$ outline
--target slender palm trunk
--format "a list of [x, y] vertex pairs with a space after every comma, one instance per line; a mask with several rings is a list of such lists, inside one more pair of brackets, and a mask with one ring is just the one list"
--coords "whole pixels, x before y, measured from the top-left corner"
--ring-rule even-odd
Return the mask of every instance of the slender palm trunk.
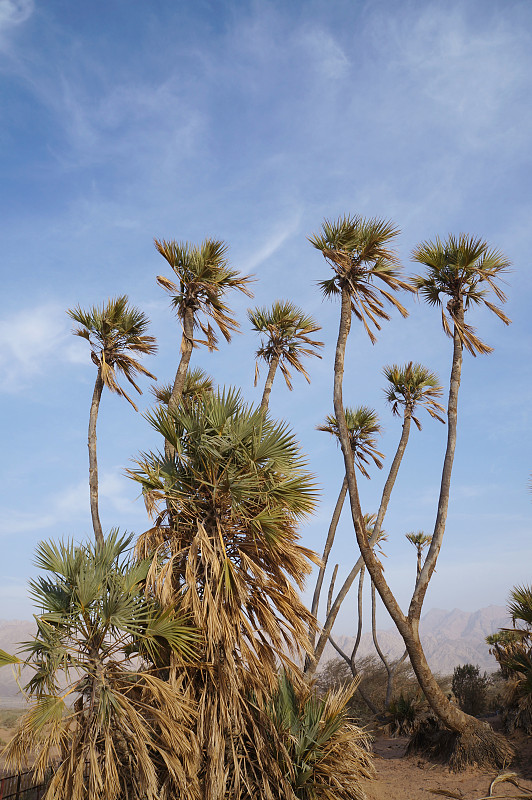
[[[357, 598], [357, 612], [358, 616], [357, 631], [354, 645], [350, 656], [340, 648], [334, 639], [330, 636], [329, 641], [337, 652], [347, 663], [351, 671], [353, 678], [361, 678], [357, 668], [355, 659], [358, 651], [361, 640], [362, 631], [363, 593], [363, 588], [365, 573], [365, 566], [361, 567], [359, 580]], [[365, 691], [362, 681], [360, 681], [357, 687], [357, 691], [362, 699], [369, 709], [372, 714], [378, 717], [379, 711]]]
[[[411, 425], [411, 412], [410, 408], [405, 408], [401, 437], [384, 487], [375, 525], [369, 541], [371, 546], [375, 543], [380, 532], [387, 510], [391, 495], [408, 442]], [[309, 677], [313, 676], [321, 659], [327, 641], [330, 635], [340, 608], [364, 562], [361, 555], [345, 580], [331, 608], [319, 637], [312, 659], [308, 659], [305, 670]]]
[[385, 712], [389, 709], [393, 695], [394, 681], [397, 669], [404, 662], [408, 655], [406, 650], [400, 658], [391, 665], [382, 650], [378, 641], [376, 622], [376, 597], [375, 586], [372, 580], [371, 584], [372, 634], [373, 642], [378, 655], [385, 668], [387, 675], [387, 684], [384, 705]]
[[102, 528], [99, 516], [98, 501], [98, 476], [97, 453], [97, 440], [96, 429], [99, 406], [103, 390], [102, 368], [99, 365], [91, 403], [89, 420], [88, 435], [89, 471], [90, 504], [93, 528], [97, 545], [103, 545], [104, 541]]
[[280, 355], [274, 355], [270, 362], [260, 407], [261, 412], [266, 412], [268, 408], [270, 396], [276, 371], [280, 360]]
[[[350, 456], [350, 445], [343, 409], [342, 386], [346, 345], [351, 323], [351, 305], [348, 291], [343, 288], [341, 314], [335, 361], [334, 394], [334, 407], [347, 477], [352, 518], [358, 543], [367, 569], [384, 604], [402, 636], [418, 681], [432, 709], [448, 729], [459, 734], [472, 734], [475, 741], [479, 742], [477, 749], [480, 759], [481, 744], [486, 749], [491, 746], [490, 755], [493, 760], [502, 759], [499, 739], [493, 732], [487, 733], [483, 725], [451, 704], [437, 683], [429, 667], [419, 639], [419, 615], [421, 604], [414, 605], [408, 617], [404, 615], [386, 581], [380, 565], [368, 540], [361, 510], [355, 471]], [[437, 541], [432, 545], [415, 590], [413, 600], [424, 596], [422, 589], [424, 576], [432, 575], [438, 553], [437, 536], [440, 546], [444, 528], [452, 463], [452, 458], [446, 454], [442, 479], [442, 487], [434, 537]], [[451, 416], [456, 413], [456, 404], [459, 382], [459, 367], [455, 369], [456, 363], [461, 364], [461, 344], [455, 329], [455, 344], [449, 404]], [[448, 451], [451, 446], [453, 455], [456, 436], [456, 426], [450, 418], [448, 428], [454, 428], [454, 437], [450, 431], [448, 437]], [[432, 570], [427, 562], [432, 551]], [[506, 748], [506, 756], [512, 749]], [[472, 741], [470, 747], [475, 749]]]
[[[328, 559], [334, 540], [341, 513], [347, 492], [347, 479], [345, 476], [343, 481], [332, 517], [322, 557], [322, 563], [319, 569], [315, 588], [312, 600], [311, 611], [314, 617], [317, 617], [320, 597]], [[316, 634], [314, 628], [310, 635], [310, 640], [312, 647], [314, 647]]]
[[[172, 411], [178, 406], [180, 398], [182, 394], [191, 357], [193, 348], [193, 338], [194, 316], [193, 309], [186, 307], [183, 319], [183, 333], [181, 343], [181, 355], [168, 404], [168, 410]], [[173, 455], [173, 449], [169, 442], [165, 440], [165, 457], [170, 459]]]

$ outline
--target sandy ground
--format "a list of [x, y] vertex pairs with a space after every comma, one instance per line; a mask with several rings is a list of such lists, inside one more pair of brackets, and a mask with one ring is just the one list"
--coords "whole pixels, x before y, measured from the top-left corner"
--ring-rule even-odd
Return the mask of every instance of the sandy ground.
[[[440, 764], [435, 764], [417, 756], [405, 757], [405, 751], [408, 740], [404, 738], [391, 739], [379, 738], [374, 743], [375, 765], [378, 779], [371, 781], [364, 781], [364, 787], [369, 800], [427, 800], [438, 796], [443, 797], [441, 790], [445, 790], [464, 800], [477, 800], [488, 797], [490, 785], [498, 772], [470, 768], [460, 773], [451, 773], [448, 768]], [[509, 737], [517, 751], [517, 760], [505, 772], [514, 772], [521, 790], [507, 782], [497, 784], [493, 790], [493, 797], [510, 798], [532, 796], [532, 739], [519, 735]], [[440, 790], [435, 795], [431, 790]]]

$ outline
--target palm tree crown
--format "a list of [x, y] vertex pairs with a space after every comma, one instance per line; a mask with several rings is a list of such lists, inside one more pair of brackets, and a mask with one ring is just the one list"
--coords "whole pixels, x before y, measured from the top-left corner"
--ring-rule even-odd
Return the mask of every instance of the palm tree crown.
[[412, 414], [417, 405], [423, 405], [429, 414], [443, 423], [444, 419], [440, 415], [445, 413], [445, 409], [435, 400], [442, 396], [443, 390], [436, 374], [431, 372], [421, 364], [410, 362], [402, 367], [395, 364], [383, 367], [383, 373], [390, 385], [385, 389], [386, 400], [392, 407], [392, 413], [398, 415], [400, 405], [408, 410], [419, 430], [421, 430], [421, 422]]
[[[383, 465], [382, 460], [385, 456], [376, 449], [376, 438], [382, 431], [378, 416], [374, 410], [365, 406], [353, 408], [345, 408], [344, 412], [348, 431], [350, 444], [354, 459], [354, 463], [365, 477], [369, 479], [369, 475], [365, 468], [371, 458], [376, 466], [381, 469]], [[337, 420], [334, 415], [327, 415], [325, 424], [317, 426], [317, 430], [327, 432], [339, 439], [339, 432]]]
[[155, 380], [153, 375], [134, 358], [129, 353], [152, 354], [157, 350], [156, 339], [145, 334], [149, 324], [147, 316], [135, 307], [128, 306], [128, 297], [124, 295], [108, 301], [105, 305], [92, 307], [88, 310], [82, 310], [79, 306], [73, 309], [68, 309], [67, 314], [80, 326], [74, 329], [74, 334], [86, 339], [90, 344], [92, 361], [100, 369], [103, 383], [111, 391], [125, 398], [137, 410], [136, 405], [117, 381], [117, 372], [122, 374], [138, 393], [143, 393], [132, 377], [137, 372]]
[[167, 261], [177, 277], [178, 283], [159, 275], [156, 281], [172, 296], [172, 304], [180, 318], [184, 318], [187, 310], [191, 310], [194, 318], [194, 327], [199, 327], [206, 337], [206, 343], [210, 350], [216, 349], [218, 339], [209, 321], [204, 322], [196, 316], [200, 311], [204, 316], [213, 320], [226, 340], [230, 341], [231, 333], [238, 330], [239, 326], [228, 306], [222, 301], [226, 292], [233, 287], [251, 297], [247, 285], [251, 280], [250, 276], [241, 276], [238, 271], [230, 268], [227, 259], [227, 245], [221, 241], [208, 238], [200, 246], [189, 243], [154, 239], [156, 248]]
[[[213, 391], [214, 385], [211, 377], [202, 368], [197, 367], [187, 370], [185, 381], [181, 397], [181, 402], [195, 402], [202, 394]], [[172, 392], [172, 384], [152, 385], [152, 393], [158, 402], [168, 406]]]
[[307, 315], [297, 306], [287, 301], [275, 301], [271, 308], [264, 308], [248, 309], [248, 317], [254, 330], [264, 335], [261, 346], [256, 353], [257, 359], [255, 377], [255, 386], [259, 375], [258, 359], [263, 359], [268, 364], [277, 359], [288, 388], [292, 389], [289, 366], [301, 373], [309, 383], [310, 379], [301, 361], [301, 355], [322, 357], [317, 351], [324, 343], [311, 338], [311, 334], [322, 329], [311, 316]]
[[[372, 342], [377, 340], [369, 324], [380, 330], [379, 320], [386, 320], [390, 318], [385, 309], [383, 298], [394, 306], [406, 317], [408, 312], [388, 290], [404, 289], [412, 291], [412, 287], [400, 278], [400, 263], [397, 255], [389, 245], [399, 233], [398, 228], [390, 221], [348, 215], [331, 221], [326, 219], [322, 226], [322, 232], [309, 237], [310, 243], [319, 250], [330, 264], [335, 274], [332, 278], [319, 283], [326, 298], [346, 290], [351, 298], [351, 310], [363, 324]], [[378, 278], [386, 288], [374, 285]]]
[[[493, 312], [506, 324], [510, 323], [509, 318], [502, 312], [501, 308], [486, 299], [491, 289], [500, 303], [507, 299], [497, 283], [501, 275], [508, 270], [510, 263], [500, 251], [490, 247], [484, 240], [462, 233], [457, 236], [451, 235], [443, 242], [438, 236], [434, 241], [427, 240], [416, 247], [413, 251], [413, 259], [427, 267], [426, 276], [416, 276], [414, 283], [417, 290], [430, 305], [442, 306], [442, 325], [447, 335], [453, 336], [449, 322], [453, 323], [464, 347], [474, 356], [478, 353], [488, 353], [493, 350], [477, 337], [473, 328], [464, 322], [463, 315], [471, 306], [483, 304]], [[448, 300], [444, 308], [442, 296], [447, 296]]]

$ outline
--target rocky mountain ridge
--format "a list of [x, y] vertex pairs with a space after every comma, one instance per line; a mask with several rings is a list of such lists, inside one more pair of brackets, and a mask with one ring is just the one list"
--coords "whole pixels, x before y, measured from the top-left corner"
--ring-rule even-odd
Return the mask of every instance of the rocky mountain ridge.
[[[485, 637], [503, 627], [507, 627], [511, 624], [505, 607], [492, 605], [474, 612], [466, 612], [456, 608], [451, 611], [440, 609], [433, 609], [421, 618], [420, 629], [421, 640], [429, 665], [433, 671], [443, 675], [452, 673], [456, 666], [471, 663], [479, 666], [481, 670], [490, 673], [497, 670], [497, 662], [489, 652]], [[395, 628], [378, 631], [378, 641], [383, 652], [393, 660], [399, 658], [405, 650], [402, 640]], [[371, 654], [375, 654], [371, 633], [364, 633], [362, 638], [358, 654], [359, 659]], [[335, 640], [344, 651], [350, 654], [354, 641], [354, 637], [340, 636]], [[324, 654], [324, 661], [338, 656], [332, 645], [328, 644]]]

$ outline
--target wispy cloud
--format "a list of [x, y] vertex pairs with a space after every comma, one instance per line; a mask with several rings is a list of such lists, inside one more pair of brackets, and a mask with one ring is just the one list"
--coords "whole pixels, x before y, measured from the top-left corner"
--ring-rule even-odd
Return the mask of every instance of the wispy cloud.
[[25, 309], [0, 317], [0, 367], [3, 377], [0, 390], [10, 393], [21, 391], [38, 376], [45, 375], [51, 364], [56, 364], [66, 361], [72, 363], [86, 362], [88, 358], [85, 348], [80, 347], [80, 343], [71, 340], [63, 309], [49, 304]]
[[0, 0], [0, 31], [4, 28], [14, 25], [18, 25], [23, 23], [32, 15], [34, 8], [34, 4], [33, 0]]
[[286, 241], [298, 231], [300, 223], [301, 215], [299, 212], [295, 212], [292, 217], [274, 225], [264, 242], [256, 251], [249, 255], [242, 258], [242, 265], [245, 270], [255, 270], [268, 259], [272, 257], [282, 246]]

